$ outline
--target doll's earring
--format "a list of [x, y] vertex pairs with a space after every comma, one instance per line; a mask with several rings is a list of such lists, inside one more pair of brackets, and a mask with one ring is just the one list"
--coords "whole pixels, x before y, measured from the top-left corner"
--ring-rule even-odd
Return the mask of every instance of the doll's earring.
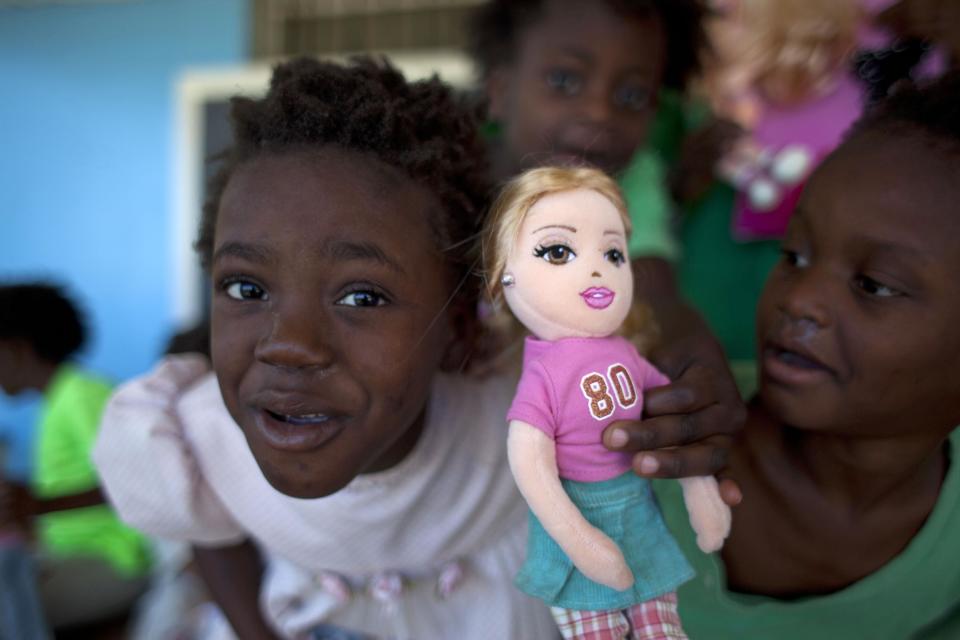
[[505, 273], [500, 280], [500, 284], [504, 287], [511, 287], [515, 285], [515, 277], [510, 273]]

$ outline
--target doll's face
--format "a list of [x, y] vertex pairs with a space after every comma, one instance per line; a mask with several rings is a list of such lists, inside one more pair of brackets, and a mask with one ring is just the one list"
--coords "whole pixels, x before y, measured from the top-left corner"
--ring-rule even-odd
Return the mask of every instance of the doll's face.
[[592, 190], [583, 189], [548, 195], [538, 201], [529, 211], [506, 263], [505, 273], [513, 277], [514, 284], [504, 287], [504, 296], [512, 312], [530, 331], [542, 339], [551, 340], [568, 337], [602, 337], [612, 334], [625, 319], [631, 304], [633, 287], [632, 274], [627, 259], [627, 241], [623, 222], [615, 206], [601, 194]]

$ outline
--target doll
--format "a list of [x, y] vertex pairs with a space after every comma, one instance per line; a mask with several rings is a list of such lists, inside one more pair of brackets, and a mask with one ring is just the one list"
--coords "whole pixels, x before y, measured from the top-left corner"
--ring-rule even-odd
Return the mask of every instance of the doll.
[[716, 113], [739, 124], [745, 132], [717, 167], [718, 175], [738, 190], [732, 228], [735, 238], [742, 240], [781, 237], [802, 187], [818, 162], [838, 144], [844, 131], [863, 110], [863, 91], [851, 71], [851, 59], [866, 17], [859, 0], [739, 0], [727, 8], [727, 14], [717, 21], [712, 31], [718, 62], [708, 75], [707, 86]]
[[930, 47], [920, 41], [897, 41], [874, 24], [875, 15], [892, 4], [893, 0], [738, 0], [728, 2], [711, 31], [717, 62], [707, 75], [707, 88], [716, 113], [739, 124], [746, 133], [719, 163], [717, 173], [739, 191], [731, 229], [738, 240], [781, 238], [805, 182], [821, 160], [839, 144], [845, 131], [862, 112], [869, 99], [882, 99], [900, 79], [910, 79], [916, 70], [921, 76], [935, 73], [942, 65], [933, 57], [925, 62]]
[[[484, 233], [483, 256], [493, 307], [504, 303], [531, 334], [524, 342], [523, 372], [509, 414], [508, 451], [511, 469], [531, 512], [526, 562], [515, 580], [522, 590], [549, 603], [565, 637], [579, 637], [564, 626], [603, 612], [626, 618], [625, 628], [637, 628], [644, 606], [668, 607], [676, 618], [675, 589], [693, 574], [663, 522], [648, 482], [631, 471], [631, 454], [609, 451], [601, 444], [602, 431], [614, 421], [640, 419], [644, 389], [669, 383], [668, 379], [640, 355], [628, 340], [615, 334], [631, 309], [634, 283], [626, 248], [631, 225], [618, 187], [608, 176], [594, 169], [545, 167], [528, 171], [508, 184], [495, 204]], [[683, 478], [684, 496], [700, 546], [707, 552], [719, 549], [730, 528], [730, 510], [722, 501], [714, 477]], [[677, 620], [673, 630], [655, 637], [685, 638]]]

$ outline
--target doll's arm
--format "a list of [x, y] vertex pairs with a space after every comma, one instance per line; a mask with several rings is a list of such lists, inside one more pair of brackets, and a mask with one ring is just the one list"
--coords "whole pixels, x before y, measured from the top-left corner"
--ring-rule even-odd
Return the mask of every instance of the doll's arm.
[[620, 549], [608, 536], [588, 522], [563, 489], [558, 474], [554, 441], [537, 428], [521, 421], [510, 421], [508, 441], [508, 453], [510, 466], [520, 491], [546, 531], [564, 551], [576, 567], [591, 580], [618, 590], [625, 590], [633, 584], [634, 579]]
[[731, 509], [721, 498], [717, 480], [712, 476], [696, 476], [679, 479], [692, 528], [697, 533], [697, 544], [702, 551], [709, 553], [719, 550], [730, 531], [731, 523]]

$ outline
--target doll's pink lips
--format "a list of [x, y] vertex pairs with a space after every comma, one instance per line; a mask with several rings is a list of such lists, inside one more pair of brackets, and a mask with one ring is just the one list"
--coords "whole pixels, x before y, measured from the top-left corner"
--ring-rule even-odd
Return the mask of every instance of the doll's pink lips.
[[587, 305], [594, 309], [604, 309], [611, 305], [615, 296], [614, 292], [604, 287], [590, 287], [580, 293]]

